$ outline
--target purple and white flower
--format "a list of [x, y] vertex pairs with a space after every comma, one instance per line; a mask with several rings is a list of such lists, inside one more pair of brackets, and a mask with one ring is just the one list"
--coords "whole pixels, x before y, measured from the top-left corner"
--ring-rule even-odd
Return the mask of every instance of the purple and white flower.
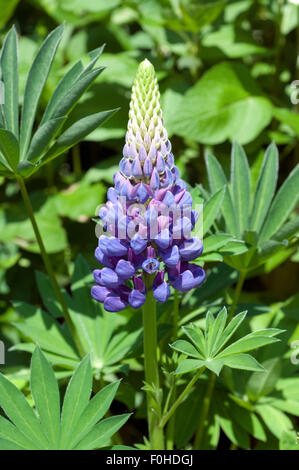
[[132, 92], [126, 141], [118, 170], [114, 177], [114, 187], [108, 189], [106, 206], [101, 207], [99, 214], [105, 234], [101, 235], [94, 255], [102, 267], [93, 272], [96, 284], [91, 291], [92, 297], [103, 304], [105, 309], [112, 312], [123, 310], [129, 305], [134, 308], [139, 308], [144, 304], [146, 297], [146, 287], [151, 288], [155, 299], [160, 302], [165, 302], [170, 294], [169, 284], [179, 291], [186, 292], [200, 285], [205, 280], [205, 273], [202, 267], [188, 263], [201, 255], [203, 248], [202, 241], [191, 234], [198, 217], [197, 211], [192, 210], [192, 198], [175, 164], [170, 142], [163, 122], [158, 85], [153, 65], [146, 59], [139, 66]]

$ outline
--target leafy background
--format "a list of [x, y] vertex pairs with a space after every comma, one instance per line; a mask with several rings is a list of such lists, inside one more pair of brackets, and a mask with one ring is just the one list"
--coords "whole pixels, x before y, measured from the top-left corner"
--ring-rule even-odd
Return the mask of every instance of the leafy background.
[[[299, 77], [296, 61], [299, 41], [298, 7], [289, 1], [247, 0], [228, 1], [156, 0], [36, 0], [10, 1], [0, 0], [1, 14], [1, 41], [11, 25], [15, 23], [19, 36], [20, 96], [23, 96], [26, 77], [36, 51], [48, 32], [65, 20], [66, 30], [54, 62], [40, 105], [40, 115], [59, 80], [68, 68], [82, 57], [87, 60], [87, 52], [106, 42], [106, 46], [99, 62], [107, 67], [83, 97], [73, 113], [73, 120], [82, 114], [120, 107], [118, 113], [79, 145], [42, 168], [28, 184], [38, 223], [61, 286], [71, 295], [76, 296], [83, 310], [90, 301], [88, 295], [89, 269], [80, 253], [92, 268], [96, 266], [93, 257], [96, 241], [93, 217], [99, 204], [103, 201], [122, 151], [126, 127], [131, 87], [139, 62], [146, 57], [154, 64], [158, 75], [166, 126], [170, 135], [176, 159], [183, 176], [192, 186], [209, 187], [204, 157], [208, 149], [216, 155], [225, 172], [229, 174], [231, 143], [234, 138], [244, 146], [249, 160], [252, 198], [266, 148], [273, 140], [279, 148], [279, 187], [298, 161], [299, 118], [297, 106], [291, 102], [292, 82]], [[289, 447], [289, 419], [283, 411], [298, 416], [298, 404], [292, 408], [299, 382], [284, 382], [295, 380], [295, 369], [290, 371], [289, 359], [285, 361], [282, 377], [276, 373], [292, 339], [299, 339], [298, 318], [299, 298], [297, 292], [299, 272], [299, 245], [294, 243], [270, 257], [247, 277], [240, 302], [248, 308], [253, 327], [262, 327], [275, 317], [277, 326], [289, 330], [282, 352], [262, 358], [274, 372], [260, 385], [254, 374], [232, 390], [233, 377], [227, 378], [218, 389], [214, 405], [219, 424], [211, 424], [209, 446], [227, 446], [227, 436], [236, 447], [248, 448], [248, 433], [252, 434], [260, 447]], [[5, 372], [28, 396], [29, 361], [34, 344], [23, 340], [38, 341], [56, 370], [62, 385], [79, 362], [55, 318], [59, 318], [47, 278], [39, 272], [43, 270], [38, 248], [15, 181], [2, 178], [0, 182], [0, 338], [13, 349], [6, 356]], [[93, 371], [104, 383], [113, 381], [117, 372], [125, 377], [119, 388], [114, 406], [116, 413], [140, 409], [124, 428], [131, 444], [139, 440], [145, 428], [139, 418], [144, 416], [143, 395], [138, 389], [142, 386], [140, 371], [140, 318], [128, 310], [124, 315], [100, 316], [96, 331], [103, 332], [103, 325], [109, 325], [109, 331], [102, 338], [101, 346], [94, 344]], [[183, 301], [182, 314], [204, 313], [208, 305], [229, 299], [237, 276], [233, 263], [219, 264], [223, 257], [207, 256], [205, 268], [209, 271], [209, 282], [192, 297]], [[186, 420], [186, 410], [179, 411], [176, 441], [178, 446], [185, 446], [193, 429], [189, 421], [197, 410], [198, 394]], [[226, 416], [238, 415], [244, 386], [254, 403], [256, 420], [250, 421], [244, 405], [243, 429], [232, 423]], [[52, 345], [43, 344], [39, 333], [41, 309], [50, 311], [55, 319], [47, 327], [54, 339]], [[275, 389], [274, 405], [256, 403]], [[224, 388], [233, 397], [223, 403], [221, 398]], [[262, 429], [258, 416], [262, 416], [268, 430]]]

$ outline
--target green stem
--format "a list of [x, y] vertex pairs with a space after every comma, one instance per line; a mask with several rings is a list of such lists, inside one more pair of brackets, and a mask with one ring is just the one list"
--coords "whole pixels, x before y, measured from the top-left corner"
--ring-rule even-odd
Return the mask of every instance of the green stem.
[[[166, 450], [173, 450], [174, 444], [175, 422], [175, 415], [174, 413], [169, 421], [166, 432]], [[178, 324], [179, 308], [179, 298], [177, 290], [174, 290], [173, 314], [173, 331], [172, 338], [174, 341], [177, 337]], [[170, 403], [174, 403], [176, 399], [176, 383], [174, 382]]]
[[53, 269], [48, 255], [45, 248], [34, 214], [33, 210], [27, 190], [25, 183], [22, 177], [17, 178], [25, 206], [27, 210], [40, 250], [43, 261], [48, 274], [57, 299], [61, 306], [64, 316], [77, 348], [79, 353], [82, 358], [85, 353], [78, 336], [75, 328], [71, 319], [66, 303], [60, 290], [59, 286], [55, 277]]
[[233, 317], [234, 313], [235, 313], [235, 309], [238, 303], [239, 299], [246, 276], [247, 272], [245, 271], [240, 271], [240, 273], [235, 291], [233, 301], [230, 307], [228, 317], [227, 319], [227, 323], [229, 323]]
[[177, 290], [174, 290], [174, 294], [173, 313], [173, 340], [175, 340], [177, 336], [178, 326], [179, 308], [179, 298]]
[[205, 367], [202, 367], [202, 368], [198, 370], [198, 372], [194, 375], [192, 379], [188, 384], [167, 413], [164, 416], [160, 422], [159, 427], [163, 428], [172, 416], [175, 411], [180, 404], [193, 386], [196, 382], [205, 369]]
[[149, 277], [145, 279], [147, 287], [147, 294], [145, 303], [143, 307], [144, 346], [144, 354], [145, 380], [148, 385], [154, 388], [154, 393], [151, 391], [147, 391], [147, 409], [149, 436], [151, 446], [151, 450], [164, 450], [164, 443], [163, 430], [158, 426], [159, 420], [159, 414], [160, 410], [158, 409], [161, 405], [155, 395], [156, 391], [158, 396], [160, 387], [159, 382], [158, 359], [157, 329], [156, 316], [156, 302], [153, 296], [151, 286], [152, 282]]
[[216, 379], [216, 375], [212, 373], [208, 382], [202, 406], [201, 413], [199, 420], [199, 426], [196, 434], [193, 448], [199, 450], [200, 448], [206, 421], [209, 412], [211, 401]]

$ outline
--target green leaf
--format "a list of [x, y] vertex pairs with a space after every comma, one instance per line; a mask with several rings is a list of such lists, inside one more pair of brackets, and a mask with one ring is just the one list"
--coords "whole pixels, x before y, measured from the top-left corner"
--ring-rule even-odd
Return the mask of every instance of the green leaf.
[[[225, 185], [229, 185], [226, 177], [221, 166], [216, 158], [208, 151], [205, 155], [205, 160], [208, 176], [210, 188], [213, 193], [214, 193], [218, 190]], [[228, 231], [233, 235], [237, 235], [237, 223], [235, 217], [235, 213], [230, 193], [231, 192], [227, 189], [224, 195], [222, 206], [222, 212]]]
[[175, 372], [176, 375], [185, 373], [193, 371], [199, 369], [205, 365], [204, 361], [200, 360], [192, 359], [185, 359], [180, 362]]
[[248, 221], [250, 202], [250, 174], [248, 162], [246, 155], [242, 147], [236, 142], [234, 142], [232, 147], [231, 164], [231, 173], [232, 195], [233, 203], [235, 210], [238, 232], [238, 236], [242, 235], [243, 231], [248, 228]]
[[230, 408], [227, 403], [228, 402], [223, 402], [223, 398], [219, 395], [214, 400], [214, 405], [216, 405], [216, 409], [217, 419], [223, 431], [227, 436], [235, 445], [245, 449], [250, 449], [250, 442], [249, 437], [247, 433], [239, 424], [239, 423], [231, 419]]
[[83, 70], [83, 66], [81, 60], [73, 65], [70, 69], [62, 78], [55, 89], [47, 106], [42, 118], [40, 125], [44, 125], [47, 121], [51, 120], [56, 107], [57, 107], [60, 102], [64, 97], [70, 90], [79, 77]]
[[[215, 48], [217, 51], [219, 50], [228, 57], [233, 58], [242, 58], [248, 55], [267, 54], [268, 52], [266, 48], [261, 46], [257, 41], [254, 41], [251, 32], [244, 29], [235, 24], [232, 23], [218, 27], [215, 31], [213, 30], [204, 35], [201, 44], [202, 47], [201, 58], [205, 59], [207, 55], [211, 54], [211, 48]], [[204, 50], [207, 46], [208, 50]]]
[[49, 444], [44, 434], [41, 426], [36, 416], [21, 391], [4, 376], [0, 373], [0, 405], [6, 414], [15, 425], [31, 440], [42, 449], [49, 449]]
[[94, 208], [98, 206], [100, 202], [105, 200], [107, 190], [105, 185], [99, 182], [99, 183], [91, 185], [85, 183], [81, 181], [80, 183], [73, 185], [65, 191], [58, 193], [55, 197], [55, 206], [59, 215], [77, 221], [82, 220], [82, 216], [88, 218], [94, 216], [95, 212]]
[[219, 144], [228, 139], [234, 139], [243, 144], [248, 143], [257, 137], [262, 130], [268, 125], [272, 117], [272, 106], [269, 100], [263, 96], [260, 88], [252, 77], [248, 68], [242, 64], [235, 62], [223, 62], [215, 65], [208, 70], [193, 87], [189, 89], [182, 99], [170, 122], [170, 131], [185, 138], [206, 144]]
[[53, 118], [70, 114], [71, 111], [74, 107], [80, 98], [92, 83], [105, 68], [106, 67], [101, 67], [89, 72], [81, 77], [78, 81], [76, 81], [68, 92], [68, 93], [63, 96], [63, 98], [58, 101], [51, 115]]
[[204, 204], [203, 213], [203, 236], [207, 233], [211, 226], [214, 222], [218, 214], [221, 207], [225, 192], [226, 192], [226, 187], [223, 187], [213, 194], [209, 200]]
[[92, 388], [92, 371], [89, 356], [86, 356], [80, 363], [77, 368], [68, 385], [64, 400], [61, 418], [61, 429], [60, 448], [66, 448], [67, 445], [72, 436], [72, 432], [88, 403]]
[[204, 239], [204, 254], [217, 251], [218, 249], [223, 247], [229, 242], [233, 240], [232, 236], [228, 234], [225, 233], [221, 234], [215, 234], [211, 235]]
[[4, 84], [4, 102], [3, 106], [5, 118], [6, 129], [10, 131], [18, 138], [18, 85], [18, 52], [17, 35], [15, 27], [13, 26], [6, 35], [2, 49], [1, 58], [2, 80]]
[[7, 440], [0, 437], [0, 450], [24, 450], [24, 447], [17, 445], [19, 444], [14, 443], [10, 440]]
[[279, 449], [282, 450], [299, 450], [298, 445], [298, 436], [295, 431], [291, 432], [292, 431], [283, 431], [280, 438], [279, 445]]
[[254, 202], [251, 214], [250, 223], [250, 229], [254, 231], [259, 232], [266, 216], [274, 194], [276, 186], [278, 174], [279, 157], [276, 145], [273, 142], [266, 150], [255, 192]]
[[200, 359], [204, 359], [203, 357], [196, 349], [192, 344], [184, 340], [178, 340], [174, 342], [174, 343], [170, 345], [172, 349], [187, 355], [190, 356]]
[[51, 366], [41, 351], [39, 347], [36, 347], [35, 351], [33, 352], [31, 366], [31, 391], [41, 423], [53, 449], [58, 449], [60, 433], [60, 400], [58, 384]]
[[35, 307], [28, 306], [22, 303], [18, 303], [16, 309], [26, 318], [26, 322], [17, 322], [13, 325], [26, 337], [37, 343], [45, 350], [73, 360], [78, 358], [70, 337], [65, 332], [58, 323], [50, 315], [45, 313]]
[[282, 226], [274, 236], [274, 240], [281, 241], [281, 242], [287, 239], [288, 239], [298, 233], [299, 229], [299, 214]]
[[18, 165], [19, 159], [19, 145], [17, 140], [13, 133], [9, 131], [4, 129], [0, 129], [0, 150], [12, 170], [16, 171]]
[[262, 363], [262, 364], [265, 369], [263, 373], [253, 374], [250, 378], [247, 385], [247, 394], [251, 400], [256, 400], [270, 393], [274, 388], [277, 381], [280, 377], [282, 366], [281, 360], [278, 358], [272, 358]]
[[20, 141], [21, 153], [21, 160], [26, 155], [30, 140], [32, 129], [39, 100], [48, 76], [52, 62], [63, 33], [64, 25], [62, 24], [50, 33], [45, 40], [39, 50], [30, 69], [27, 80], [25, 89], [21, 123]]
[[291, 421], [286, 414], [279, 410], [269, 405], [264, 404], [256, 406], [256, 411], [259, 413], [267, 427], [271, 432], [275, 436], [280, 439], [284, 431], [290, 431], [293, 426]]
[[230, 322], [226, 327], [224, 331], [218, 340], [215, 345], [214, 354], [216, 354], [229, 340], [234, 333], [238, 328], [243, 321], [246, 316], [247, 312], [245, 311], [234, 316], [232, 320]]
[[208, 348], [208, 355], [212, 354], [213, 355], [214, 355], [214, 351], [217, 345], [218, 341], [222, 334], [224, 330], [226, 324], [227, 318], [227, 311], [225, 307], [224, 306], [217, 316], [214, 325], [213, 330], [209, 333]]
[[[36, 450], [39, 448], [29, 439], [15, 426], [8, 420], [1, 416], [0, 417], [0, 440], [5, 440], [9, 441], [13, 444], [25, 450]], [[1, 443], [0, 446], [1, 449]]]
[[225, 362], [221, 359], [211, 359], [213, 360], [207, 359], [204, 363], [205, 366], [210, 370], [217, 375], [219, 375], [223, 367], [224, 363]]
[[281, 227], [296, 206], [299, 196], [298, 188], [299, 186], [299, 163], [292, 171], [279, 190], [271, 206], [260, 235], [260, 242], [270, 239]]
[[130, 413], [121, 415], [113, 416], [103, 420], [95, 426], [90, 432], [75, 448], [77, 450], [88, 450], [97, 449], [103, 447], [114, 433], [115, 433], [124, 425], [131, 415]]
[[78, 442], [84, 438], [89, 432], [92, 428], [104, 415], [108, 411], [118, 389], [120, 382], [119, 380], [108, 385], [102, 389], [93, 397], [84, 410], [77, 424], [73, 429], [71, 438], [68, 445], [69, 448], [74, 448]]
[[271, 337], [267, 336], [263, 336], [259, 334], [255, 334], [258, 332], [252, 332], [233, 343], [226, 348], [220, 353], [219, 353], [217, 357], [220, 358], [249, 351], [263, 346], [269, 344], [280, 341], [278, 339]]
[[[211, 2], [207, 2], [202, 5], [195, 3], [197, 2], [180, 3], [180, 19], [171, 21], [165, 20], [167, 25], [176, 30], [181, 30], [181, 29], [189, 31], [195, 34], [199, 32], [203, 27], [212, 23], [213, 23], [220, 14], [224, 8], [226, 4], [226, 0], [222, 1]], [[182, 19], [184, 23], [182, 25]]]
[[229, 412], [231, 416], [233, 421], [238, 423], [242, 428], [254, 437], [259, 440], [266, 442], [267, 436], [262, 425], [260, 420], [255, 413], [246, 409], [241, 406], [237, 406], [233, 401], [229, 405]]
[[211, 348], [212, 344], [211, 342], [213, 339], [213, 335], [215, 324], [215, 320], [213, 315], [209, 310], [206, 315], [205, 324], [205, 338], [207, 347], [206, 348], [206, 356], [209, 357], [211, 356]]
[[201, 329], [200, 328], [196, 328], [192, 323], [191, 326], [183, 326], [182, 328], [184, 332], [188, 337], [204, 356], [205, 356], [206, 352], [206, 347], [204, 335]]
[[[228, 356], [227, 358], [223, 358], [223, 364], [234, 369], [250, 370], [251, 371], [263, 372], [264, 368], [259, 364], [255, 358], [248, 354], [238, 354], [234, 356]], [[261, 375], [260, 372], [259, 375]]]
[[231, 240], [231, 241], [226, 244], [226, 245], [219, 248], [219, 251], [222, 256], [230, 256], [239, 255], [248, 251], [248, 246], [244, 241], [238, 240]]
[[43, 124], [52, 118], [53, 114], [57, 117], [63, 101], [64, 111], [63, 115], [69, 113], [81, 96], [91, 83], [104, 69], [104, 67], [99, 68], [95, 73], [91, 74], [88, 73], [93, 67], [104, 49], [104, 45], [89, 53], [91, 61], [84, 69], [81, 61], [75, 63], [59, 82], [48, 104], [42, 119], [41, 124]]
[[72, 125], [64, 132], [60, 135], [55, 144], [49, 150], [43, 158], [41, 162], [45, 163], [51, 160], [57, 156], [64, 152], [69, 148], [77, 143], [90, 133], [115, 113], [118, 110], [110, 110], [102, 112], [96, 113], [85, 117], [76, 122]]
[[0, 5], [1, 10], [0, 27], [3, 28], [11, 18], [20, 0], [11, 0], [8, 2], [5, 0], [1, 0]]
[[31, 163], [35, 163], [42, 158], [42, 154], [47, 148], [67, 118], [67, 116], [63, 116], [54, 119], [50, 119], [38, 128], [33, 137], [28, 151], [27, 158]]
[[298, 137], [299, 135], [299, 115], [296, 113], [285, 108], [281, 108], [275, 107], [273, 110], [274, 117], [291, 128], [295, 133]]
[[55, 292], [50, 280], [48, 276], [42, 272], [36, 271], [35, 273], [35, 277], [39, 292], [42, 299], [44, 305], [54, 318], [59, 318], [63, 317], [63, 314], [61, 306], [57, 300], [55, 296]]

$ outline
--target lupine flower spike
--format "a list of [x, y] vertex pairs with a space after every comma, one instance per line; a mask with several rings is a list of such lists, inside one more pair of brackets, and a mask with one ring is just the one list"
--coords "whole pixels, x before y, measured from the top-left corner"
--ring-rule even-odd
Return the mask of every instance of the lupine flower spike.
[[106, 310], [113, 312], [120, 311], [129, 305], [136, 309], [141, 307], [145, 301], [147, 289], [152, 289], [155, 299], [160, 302], [165, 302], [170, 294], [170, 284], [179, 291], [186, 292], [200, 285], [205, 280], [205, 273], [202, 268], [189, 262], [199, 257], [202, 252], [203, 245], [201, 240], [192, 236], [191, 232], [198, 218], [197, 212], [192, 209], [192, 198], [175, 164], [170, 142], [163, 121], [158, 85], [153, 65], [146, 59], [139, 66], [132, 91], [126, 140], [118, 171], [114, 176], [114, 187], [109, 188], [107, 195], [108, 202], [100, 209], [99, 214], [105, 233], [101, 235], [95, 253], [96, 260], [104, 267], [93, 272], [96, 285], [92, 287], [91, 293], [94, 299], [103, 303]]

